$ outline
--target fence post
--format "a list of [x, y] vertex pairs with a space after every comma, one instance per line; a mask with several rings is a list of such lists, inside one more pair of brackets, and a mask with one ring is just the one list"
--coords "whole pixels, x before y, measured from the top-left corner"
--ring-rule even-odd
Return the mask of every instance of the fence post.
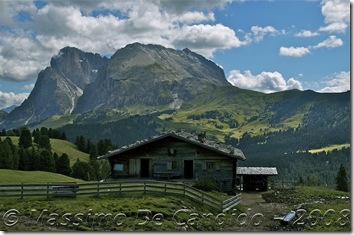
[[121, 194], [122, 188], [122, 183], [121, 182], [119, 183], [120, 189], [119, 190]]
[[21, 183], [21, 199], [23, 199], [23, 192], [24, 190], [23, 183]]
[[100, 187], [99, 189], [100, 185], [100, 183], [101, 182], [97, 181], [97, 197], [99, 197], [99, 191]]
[[183, 184], [183, 194], [185, 198], [186, 196], [186, 186], [187, 185]]
[[146, 182], [144, 180], [144, 196], [146, 193]]
[[166, 182], [165, 185], [164, 191], [166, 194], [167, 189], [166, 186], [167, 188]]

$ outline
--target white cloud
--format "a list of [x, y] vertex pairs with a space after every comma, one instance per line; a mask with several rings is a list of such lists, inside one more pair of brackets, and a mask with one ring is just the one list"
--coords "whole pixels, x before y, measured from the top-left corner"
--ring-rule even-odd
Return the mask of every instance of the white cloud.
[[215, 21], [215, 18], [214, 13], [210, 12], [207, 14], [206, 14], [203, 12], [187, 12], [179, 16], [175, 19], [177, 20], [184, 23], [190, 24], [194, 23], [198, 23], [206, 21]]
[[311, 30], [302, 30], [294, 35], [297, 37], [314, 37], [319, 35], [319, 33], [310, 31]]
[[310, 53], [310, 50], [308, 48], [302, 47], [281, 47], [279, 51], [279, 54], [282, 56], [297, 57], [301, 57], [305, 55]]
[[[21, 35], [13, 35], [9, 33], [0, 32], [0, 79], [9, 80], [22, 81], [27, 80], [31, 80], [37, 77], [38, 72], [48, 64], [49, 64], [49, 59], [51, 54], [46, 51], [35, 41], [29, 38], [24, 31]], [[45, 58], [46, 60], [42, 59]]]
[[319, 92], [345, 92], [349, 90], [350, 90], [350, 72], [340, 71], [342, 72], [336, 73], [329, 78], [325, 81], [322, 82], [327, 86], [318, 91]]
[[212, 25], [205, 25], [202, 24], [198, 25], [185, 25], [178, 31], [176, 36], [173, 40], [173, 44], [181, 47], [183, 46], [202, 54], [207, 57], [211, 57], [214, 51], [218, 49], [227, 49], [235, 47], [239, 47], [245, 44], [245, 42], [240, 41], [236, 36], [233, 30], [220, 24]]
[[262, 27], [256, 26], [252, 26], [251, 29], [251, 31], [254, 37], [254, 40], [257, 42], [261, 41], [267, 34], [268, 36], [268, 34], [273, 36], [278, 34], [285, 33], [282, 31], [280, 31], [271, 26]]
[[29, 95], [29, 93], [22, 93], [16, 94], [12, 92], [7, 93], [5, 92], [0, 91], [0, 109], [1, 109], [14, 105], [20, 105]]
[[301, 90], [303, 89], [300, 81], [296, 80], [293, 78], [288, 79], [288, 81], [278, 72], [263, 72], [257, 75], [253, 75], [249, 70], [245, 71], [242, 73], [238, 70], [231, 70], [227, 78], [227, 80], [234, 86], [246, 89], [260, 91], [260, 92], [269, 93], [280, 91], [293, 89], [297, 89]]
[[325, 19], [325, 23], [329, 25], [328, 26], [322, 27], [319, 29], [322, 31], [328, 31], [334, 33], [332, 32], [344, 33], [347, 27], [350, 22], [350, 1], [346, 0], [324, 0], [321, 2], [322, 6], [321, 11]]
[[314, 46], [304, 47], [280, 47], [279, 54], [279, 55], [283, 56], [296, 57], [301, 57], [311, 53], [310, 49], [317, 49], [323, 47], [329, 48], [333, 48], [338, 47], [343, 45], [343, 41], [339, 38], [338, 38], [334, 35], [330, 35], [329, 38], [321, 42]]
[[35, 84], [29, 84], [24, 86], [23, 85], [23, 89], [28, 90], [32, 90], [34, 88]]
[[347, 24], [346, 23], [338, 22], [336, 23], [332, 23], [326, 26], [322, 27], [320, 27], [319, 31], [329, 32], [330, 33], [341, 32], [345, 32], [346, 28], [347, 28]]
[[320, 47], [333, 48], [338, 47], [343, 45], [343, 41], [339, 38], [338, 39], [335, 35], [331, 35], [330, 37], [329, 35], [329, 38], [319, 43], [315, 46], [312, 48], [322, 48]]
[[[7, 10], [0, 17], [0, 24], [5, 26], [12, 27], [12, 31], [0, 30], [0, 79], [22, 81], [35, 79], [40, 71], [49, 65], [50, 58], [58, 53], [61, 48], [68, 46], [76, 47], [82, 50], [107, 55], [112, 54], [118, 49], [123, 47], [127, 44], [135, 42], [159, 44], [173, 48], [188, 48], [210, 58], [215, 51], [238, 47], [248, 44], [239, 40], [234, 30], [221, 24], [214, 24], [215, 16], [212, 10], [216, 7], [223, 7], [230, 0], [208, 0], [174, 1], [157, 0], [145, 1], [121, 1], [107, 0], [87, 1], [69, 0], [67, 1], [48, 1], [46, 5], [37, 10], [33, 2], [21, 1], [0, 1], [0, 8]], [[31, 21], [24, 24], [16, 24], [13, 17], [20, 11], [27, 11], [31, 16]], [[93, 14], [96, 10], [109, 12], [97, 16]]]

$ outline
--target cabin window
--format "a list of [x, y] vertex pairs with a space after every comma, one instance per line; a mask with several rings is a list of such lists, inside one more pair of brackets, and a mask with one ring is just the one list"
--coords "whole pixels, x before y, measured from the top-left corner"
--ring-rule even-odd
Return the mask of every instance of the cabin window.
[[122, 172], [124, 168], [123, 165], [124, 164], [114, 164], [114, 171]]
[[176, 170], [177, 168], [177, 161], [169, 161], [171, 162], [167, 162], [167, 167], [166, 165], [167, 170]]
[[171, 170], [172, 168], [172, 162], [167, 162], [166, 168], [168, 169], [166, 170]]
[[177, 168], [177, 161], [172, 161], [172, 170], [176, 170]]
[[216, 164], [215, 162], [206, 162], [206, 169], [207, 171], [214, 170], [215, 170], [216, 166], [215, 168]]
[[171, 156], [175, 156], [177, 152], [177, 150], [173, 148], [168, 148], [168, 155]]

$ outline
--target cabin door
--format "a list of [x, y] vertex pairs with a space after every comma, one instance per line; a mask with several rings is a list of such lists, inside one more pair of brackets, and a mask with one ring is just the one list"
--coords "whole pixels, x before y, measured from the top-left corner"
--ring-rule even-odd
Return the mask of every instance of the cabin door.
[[146, 178], [150, 177], [150, 159], [141, 159], [141, 169], [140, 174], [141, 178]]
[[193, 160], [185, 160], [184, 163], [184, 178], [187, 179], [192, 179], [193, 177]]

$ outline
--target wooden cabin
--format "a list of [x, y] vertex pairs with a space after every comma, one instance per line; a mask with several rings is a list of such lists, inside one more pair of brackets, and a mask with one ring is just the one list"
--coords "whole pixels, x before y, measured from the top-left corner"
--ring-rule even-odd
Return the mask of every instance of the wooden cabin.
[[198, 135], [180, 131], [175, 131], [150, 138], [122, 147], [98, 158], [99, 159], [108, 159], [111, 166], [111, 178], [151, 178], [159, 180], [196, 180], [203, 176], [207, 176], [216, 181], [217, 184], [221, 186], [221, 191], [228, 192], [232, 192], [236, 190], [236, 169], [238, 160], [245, 160], [245, 156], [241, 150], [206, 138], [205, 132]]
[[274, 176], [278, 175], [276, 167], [238, 167], [237, 170], [237, 189], [241, 191], [267, 191], [271, 184], [269, 180], [269, 176]]

